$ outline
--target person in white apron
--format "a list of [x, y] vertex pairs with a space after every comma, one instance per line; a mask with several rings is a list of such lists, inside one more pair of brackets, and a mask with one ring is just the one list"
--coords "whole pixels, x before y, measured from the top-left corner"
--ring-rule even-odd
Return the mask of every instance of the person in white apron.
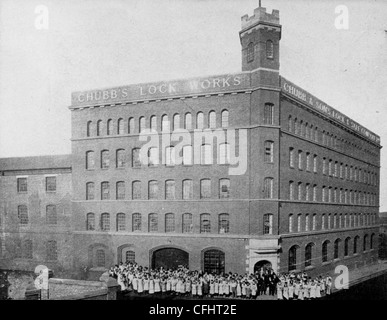
[[190, 278], [187, 278], [185, 284], [185, 292], [186, 296], [189, 296], [191, 292], [191, 289], [192, 283]]
[[161, 280], [159, 276], [156, 276], [154, 279], [154, 291], [157, 295], [158, 294], [161, 292]]
[[143, 291], [144, 287], [143, 288], [144, 284], [143, 281], [142, 276], [138, 276], [140, 277], [137, 280], [137, 290], [139, 294], [142, 294], [144, 290]]
[[197, 284], [197, 294], [201, 299], [202, 295], [202, 280], [200, 277]]
[[298, 300], [304, 300], [304, 290], [302, 282], [300, 280], [299, 289], [298, 296]]
[[215, 285], [214, 280], [211, 280], [210, 283], [210, 293], [209, 291], [210, 297], [213, 297], [215, 292]]
[[309, 298], [314, 300], [316, 297], [316, 284], [314, 280], [312, 280], [312, 282], [310, 286], [310, 291]]
[[149, 280], [149, 294], [153, 294], [152, 295], [155, 293], [154, 280], [152, 276], [151, 276]]
[[197, 294], [197, 281], [194, 279], [192, 282], [191, 291], [192, 291], [192, 295], [194, 298]]
[[236, 294], [238, 298], [241, 298], [242, 294], [242, 288], [241, 281], [239, 280], [237, 280], [236, 290]]
[[143, 290], [145, 294], [148, 294], [149, 292], [149, 280], [147, 276], [148, 275], [146, 275], [143, 281], [144, 287], [143, 285]]
[[315, 293], [315, 298], [321, 298], [321, 285], [319, 281], [316, 282]]
[[293, 280], [291, 280], [289, 284], [288, 291], [289, 289], [289, 300], [293, 300], [294, 298], [294, 287]]
[[281, 281], [280, 280], [277, 284], [277, 299], [279, 300], [283, 300], [283, 285]]
[[226, 298], [227, 297], [231, 294], [230, 293], [229, 280], [227, 279], [224, 280], [223, 288], [223, 292]]

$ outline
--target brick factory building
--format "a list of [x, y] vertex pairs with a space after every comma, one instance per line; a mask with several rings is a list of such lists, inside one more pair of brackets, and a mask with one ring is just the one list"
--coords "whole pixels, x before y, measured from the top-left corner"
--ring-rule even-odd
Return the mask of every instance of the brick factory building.
[[263, 265], [270, 265], [278, 272], [307, 270], [310, 275], [331, 272], [337, 264], [346, 264], [350, 269], [376, 262], [378, 255], [378, 233], [380, 150], [380, 138], [370, 131], [281, 76], [279, 70], [281, 29], [278, 10], [268, 13], [260, 6], [252, 16], [242, 16], [242, 28], [239, 32], [242, 50], [242, 69], [240, 73], [153, 83], [138, 84], [114, 88], [73, 93], [71, 107], [72, 120], [71, 155], [64, 156], [0, 159], [1, 243], [0, 268], [30, 268], [38, 264], [47, 264], [51, 269], [78, 270], [85, 265], [97, 270], [125, 260], [133, 260], [148, 267], [186, 265], [190, 268], [216, 272], [251, 272]]

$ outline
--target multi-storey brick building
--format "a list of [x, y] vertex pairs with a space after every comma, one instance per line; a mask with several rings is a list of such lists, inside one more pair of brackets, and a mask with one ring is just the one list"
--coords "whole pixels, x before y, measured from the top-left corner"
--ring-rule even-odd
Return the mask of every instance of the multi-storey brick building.
[[[277, 271], [306, 270], [316, 274], [333, 270], [336, 264], [346, 264], [351, 268], [377, 260], [377, 218], [379, 196], [380, 138], [344, 115], [279, 75], [279, 52], [281, 33], [278, 10], [269, 13], [262, 7], [255, 9], [253, 17], [243, 16], [240, 34], [242, 50], [242, 73], [126, 86], [115, 88], [73, 93], [71, 106], [72, 120], [71, 187], [71, 228], [73, 248], [66, 258], [74, 269], [80, 266], [105, 267], [127, 259], [151, 266], [186, 264], [191, 268], [215, 271], [251, 272], [258, 266], [269, 264]], [[8, 183], [15, 194], [17, 178], [15, 174]], [[15, 209], [22, 199], [12, 194], [12, 204]], [[212, 139], [202, 141], [203, 134]]]

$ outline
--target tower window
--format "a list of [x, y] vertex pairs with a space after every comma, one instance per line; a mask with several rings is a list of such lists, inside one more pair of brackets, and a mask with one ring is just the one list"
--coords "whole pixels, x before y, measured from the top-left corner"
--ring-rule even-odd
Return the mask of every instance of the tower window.
[[266, 57], [272, 59], [274, 58], [274, 49], [273, 42], [270, 40], [269, 39], [266, 43]]
[[254, 55], [255, 51], [254, 44], [251, 42], [250, 42], [247, 48], [247, 62], [252, 62], [254, 59]]

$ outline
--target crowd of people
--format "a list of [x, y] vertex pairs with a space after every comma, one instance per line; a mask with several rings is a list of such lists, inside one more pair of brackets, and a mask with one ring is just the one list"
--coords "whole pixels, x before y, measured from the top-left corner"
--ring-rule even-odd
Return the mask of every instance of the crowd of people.
[[248, 274], [240, 275], [232, 272], [220, 274], [220, 275], [212, 273], [200, 271], [192, 271], [182, 265], [174, 269], [167, 269], [162, 267], [155, 269], [141, 266], [134, 262], [128, 262], [116, 265], [109, 270], [109, 276], [114, 277], [121, 288], [121, 292], [133, 292], [139, 295], [152, 295], [156, 296], [171, 295], [177, 295], [182, 297], [205, 298], [224, 298], [247, 299], [256, 299], [261, 295], [269, 295], [276, 296], [280, 300], [305, 300], [318, 298], [331, 294], [331, 286], [332, 280], [329, 276], [312, 279], [305, 273], [297, 274], [292, 273], [286, 274], [276, 274], [271, 268], [265, 267], [258, 270], [252, 274]]

